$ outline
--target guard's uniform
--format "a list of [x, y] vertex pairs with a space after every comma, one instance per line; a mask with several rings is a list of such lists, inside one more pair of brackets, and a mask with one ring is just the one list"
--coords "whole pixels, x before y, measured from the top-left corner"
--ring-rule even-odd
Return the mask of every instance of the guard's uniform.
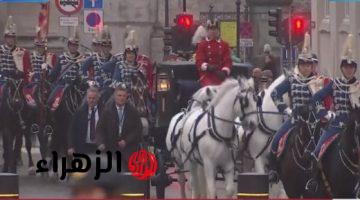
[[[214, 85], [218, 85], [222, 83], [222, 81], [216, 74], [216, 72], [223, 71], [230, 75], [232, 67], [232, 62], [231, 57], [230, 48], [228, 43], [220, 39], [215, 40], [211, 40], [207, 39], [199, 43], [196, 52], [196, 66], [199, 73], [200, 81], [201, 86]], [[210, 72], [206, 71], [207, 66], [213, 65], [217, 68], [215, 72]]]
[[7, 82], [8, 78], [17, 80], [22, 79], [25, 84], [27, 84], [30, 80], [29, 72], [31, 71], [30, 57], [28, 51], [23, 48], [17, 47], [13, 49], [11, 49], [5, 45], [0, 45], [0, 96], [2, 96], [4, 91], [4, 87]]
[[111, 80], [112, 74], [107, 72], [103, 69], [103, 65], [108, 62], [113, 62], [115, 59], [115, 57], [111, 55], [107, 58], [103, 57], [98, 54], [91, 54], [93, 55], [86, 59], [82, 67], [82, 73], [90, 80], [95, 81], [95, 85], [100, 88], [107, 87], [111, 84]]
[[327, 113], [327, 109], [322, 105], [321, 101], [325, 98], [329, 96], [333, 98], [333, 105], [335, 113], [335, 118], [334, 118], [321, 136], [315, 149], [314, 153], [316, 157], [318, 157], [321, 147], [326, 140], [338, 133], [341, 133], [346, 124], [344, 124], [349, 118], [349, 114], [352, 107], [350, 97], [351, 93], [358, 89], [359, 81], [355, 77], [349, 81], [344, 78], [337, 78], [333, 80], [325, 87], [321, 90], [315, 94], [311, 100], [311, 104], [318, 110], [317, 114], [319, 118], [323, 118]]
[[54, 69], [50, 74], [50, 78], [54, 81], [55, 81], [55, 88], [50, 95], [48, 102], [48, 104], [53, 112], [58, 107], [62, 98], [64, 92], [67, 86], [74, 84], [77, 79], [81, 77], [81, 68], [83, 56], [79, 53], [74, 57], [72, 57], [69, 53], [65, 52], [59, 56], [57, 63]]
[[[315, 78], [313, 75], [307, 78], [301, 78], [297, 75], [291, 75], [274, 89], [271, 94], [271, 96], [280, 113], [283, 113], [288, 106], [285, 103], [283, 99], [283, 95], [289, 92], [291, 97], [292, 110], [296, 111], [304, 106], [308, 106], [311, 96], [312, 98], [312, 93], [309, 86], [309, 82]], [[284, 134], [288, 132], [291, 128], [295, 126], [294, 120], [292, 118], [288, 118], [276, 133], [272, 143], [271, 149], [273, 152], [277, 152], [278, 145], [280, 140]], [[294, 119], [297, 119], [297, 112], [295, 112]]]
[[36, 106], [35, 99], [35, 94], [36, 88], [40, 86], [41, 81], [45, 81], [42, 79], [46, 77], [43, 76], [43, 71], [44, 69], [46, 73], [52, 69], [53, 69], [56, 63], [56, 55], [52, 53], [48, 53], [43, 55], [38, 54], [35, 50], [31, 55], [32, 76], [29, 84], [24, 87], [23, 92], [28, 105], [32, 106]]

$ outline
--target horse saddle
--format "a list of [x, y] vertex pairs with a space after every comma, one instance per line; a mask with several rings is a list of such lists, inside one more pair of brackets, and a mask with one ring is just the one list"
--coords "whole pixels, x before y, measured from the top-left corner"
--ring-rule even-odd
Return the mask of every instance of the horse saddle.
[[38, 88], [38, 84], [33, 84], [29, 85], [23, 88], [23, 94], [27, 103], [30, 107], [34, 107], [36, 106], [36, 102], [34, 97], [35, 95], [35, 93]]
[[325, 141], [324, 142], [321, 147], [318, 157], [319, 161], [322, 157], [326, 152], [326, 151], [329, 147], [330, 146], [334, 143], [340, 134], [338, 133], [329, 138]]
[[59, 107], [61, 100], [62, 102], [63, 96], [67, 87], [57, 87], [55, 90], [55, 91], [50, 99], [49, 104], [51, 111], [55, 111]]
[[286, 132], [280, 139], [277, 151], [277, 158], [281, 158], [280, 157], [282, 154], [286, 146], [288, 137], [290, 133], [293, 129], [292, 127], [291, 129]]

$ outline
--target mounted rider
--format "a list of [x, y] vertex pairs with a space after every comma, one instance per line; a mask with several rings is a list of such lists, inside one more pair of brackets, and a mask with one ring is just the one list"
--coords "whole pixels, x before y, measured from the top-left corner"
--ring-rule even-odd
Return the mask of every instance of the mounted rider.
[[101, 50], [101, 43], [102, 45], [101, 38], [101, 33], [100, 26], [96, 28], [94, 33], [93, 36], [93, 37], [91, 45], [91, 50], [85, 53], [84, 57], [87, 58], [88, 58], [95, 54], [100, 54]]
[[[355, 75], [357, 68], [357, 62], [352, 53], [352, 45], [354, 42], [353, 34], [349, 34], [345, 45], [341, 60], [340, 66], [342, 77], [336, 78], [331, 81], [328, 86], [325, 87], [319, 91], [312, 97], [311, 102], [312, 107], [316, 109], [318, 118], [324, 118], [330, 122], [329, 126], [325, 129], [318, 142], [315, 149], [311, 154], [313, 166], [312, 178], [307, 182], [306, 189], [312, 191], [316, 191], [318, 185], [317, 178], [319, 171], [318, 165], [319, 159], [319, 154], [323, 154], [323, 144], [330, 139], [335, 137], [343, 132], [346, 127], [346, 123], [349, 119], [350, 112], [353, 108], [352, 94], [356, 93], [360, 91], [360, 84]], [[327, 109], [320, 103], [323, 99], [330, 96], [333, 100], [333, 109]]]
[[[133, 94], [137, 91], [145, 91], [147, 88], [147, 79], [146, 81], [147, 70], [143, 65], [139, 65], [137, 59], [138, 49], [135, 30], [130, 30], [125, 40], [124, 60], [117, 62], [114, 71], [113, 70], [112, 86], [115, 87], [119, 85], [124, 85], [128, 89], [129, 93], [130, 103], [134, 104]], [[136, 106], [140, 114], [143, 114], [147, 112], [147, 107], [144, 108]], [[138, 85], [134, 85], [134, 79], [142, 80], [143, 84]]]
[[226, 77], [230, 75], [232, 67], [232, 62], [229, 44], [221, 39], [219, 35], [219, 31], [220, 25], [217, 19], [210, 20], [210, 18], [207, 22], [207, 35], [206, 39], [200, 42], [197, 47], [196, 54], [196, 66], [200, 77], [199, 81], [202, 87], [209, 85], [219, 85], [224, 81]]
[[86, 59], [82, 67], [82, 72], [85, 77], [89, 80], [94, 81], [94, 85], [97, 87], [102, 88], [110, 85], [111, 83], [111, 77], [103, 70], [103, 66], [105, 63], [110, 61], [114, 59], [113, 55], [110, 52], [112, 48], [111, 37], [108, 27], [108, 26], [105, 25], [102, 31], [100, 29], [98, 34], [100, 35], [99, 41], [100, 43], [100, 50], [98, 53], [94, 53], [89, 57]]
[[[295, 73], [289, 76], [272, 91], [271, 96], [280, 113], [283, 113], [289, 117], [279, 129], [275, 135], [272, 143], [271, 148], [269, 159], [269, 164], [270, 168], [269, 177], [270, 182], [278, 182], [278, 174], [276, 171], [276, 165], [278, 154], [278, 149], [280, 140], [287, 132], [291, 133], [291, 129], [295, 126], [295, 122], [299, 116], [299, 110], [306, 106], [307, 107], [312, 95], [314, 94], [317, 89], [313, 86], [319, 86], [319, 81], [322, 86], [324, 81], [321, 76], [317, 76], [314, 69], [313, 64], [312, 54], [310, 52], [310, 36], [307, 32], [305, 35], [304, 44], [302, 51], [298, 58], [298, 73]], [[284, 101], [283, 94], [289, 93], [291, 105], [287, 105]]]
[[78, 51], [79, 45], [79, 35], [75, 26], [73, 34], [68, 40], [67, 46], [68, 48], [68, 52], [65, 52], [59, 56], [57, 63], [55, 67], [50, 74], [50, 79], [54, 82], [55, 88], [51, 94], [48, 100], [48, 104], [51, 110], [55, 111], [59, 105], [64, 93], [68, 86], [75, 84], [75, 81], [79, 80], [81, 76], [81, 65], [84, 60], [84, 56]]
[[92, 54], [89, 58], [86, 59], [82, 67], [82, 72], [86, 80], [92, 81], [92, 85], [97, 87], [101, 89], [102, 98], [105, 102], [110, 96], [111, 91], [107, 89], [111, 83], [111, 79], [112, 75], [111, 73], [106, 73], [103, 67], [105, 63], [115, 60], [115, 57], [111, 53], [112, 48], [111, 35], [109, 29], [107, 25], [105, 25], [102, 30], [98, 30], [98, 35], [100, 36], [98, 39], [100, 43], [100, 52]]
[[34, 39], [34, 43], [35, 49], [31, 54], [31, 63], [32, 69], [30, 82], [23, 90], [25, 98], [29, 106], [36, 106], [35, 97], [35, 90], [39, 88], [44, 80], [45, 81], [47, 75], [54, 67], [56, 63], [56, 55], [53, 53], [47, 52], [47, 40], [46, 36], [42, 35], [40, 27], [36, 26], [36, 35]]
[[18, 80], [22, 80], [26, 85], [30, 80], [30, 73], [31, 69], [30, 58], [29, 52], [25, 49], [16, 46], [16, 25], [13, 21], [12, 16], [9, 16], [6, 24], [3, 36], [4, 36], [4, 40], [5, 44], [0, 45], [0, 97], [4, 96], [3, 95], [5, 85], [9, 79]]

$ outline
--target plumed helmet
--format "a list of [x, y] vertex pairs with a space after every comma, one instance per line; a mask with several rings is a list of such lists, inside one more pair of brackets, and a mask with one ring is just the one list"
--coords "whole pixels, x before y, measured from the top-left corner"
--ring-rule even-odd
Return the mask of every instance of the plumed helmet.
[[353, 54], [353, 52], [352, 45], [354, 41], [354, 36], [351, 34], [349, 34], [345, 42], [341, 58], [341, 65], [339, 66], [342, 66], [346, 64], [353, 65], [356, 67], [357, 67], [357, 62]]
[[69, 37], [68, 42], [74, 44], [78, 45], [80, 41], [79, 33], [77, 27], [74, 27], [73, 30], [72, 35]]
[[135, 30], [129, 30], [126, 35], [125, 42], [125, 52], [130, 52], [128, 51], [136, 53], [138, 49], [137, 43], [136, 32]]
[[112, 45], [111, 38], [111, 36], [109, 28], [107, 25], [105, 25], [102, 32], [101, 36], [101, 40], [102, 44], [103, 45], [107, 46]]
[[301, 62], [313, 62], [312, 55], [310, 51], [310, 41], [311, 39], [309, 33], [306, 32], [304, 37], [304, 41], [302, 50], [298, 57], [298, 61]]
[[206, 23], [207, 30], [208, 29], [215, 29], [213, 28], [218, 29], [220, 28], [220, 23], [218, 19], [208, 19]]
[[13, 20], [12, 16], [9, 16], [7, 20], [7, 22], [4, 29], [4, 36], [16, 36], [16, 25], [13, 21]]

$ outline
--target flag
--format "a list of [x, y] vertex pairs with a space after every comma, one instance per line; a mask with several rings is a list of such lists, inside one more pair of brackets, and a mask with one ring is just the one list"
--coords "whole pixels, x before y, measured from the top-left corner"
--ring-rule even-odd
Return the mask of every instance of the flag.
[[39, 36], [42, 38], [46, 38], [48, 34], [49, 26], [49, 18], [50, 2], [46, 3], [41, 3], [41, 9], [39, 14], [39, 18], [38, 20], [40, 29]]

